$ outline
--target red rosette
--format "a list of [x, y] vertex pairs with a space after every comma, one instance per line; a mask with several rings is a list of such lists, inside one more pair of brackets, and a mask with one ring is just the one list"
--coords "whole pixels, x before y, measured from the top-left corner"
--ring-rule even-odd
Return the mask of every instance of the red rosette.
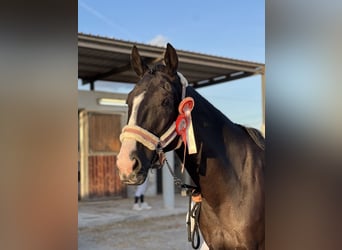
[[186, 143], [186, 132], [188, 125], [188, 121], [185, 115], [183, 114], [181, 114], [177, 117], [176, 122], [176, 131], [178, 135], [181, 135], [183, 142]]
[[178, 110], [180, 114], [184, 114], [187, 110], [190, 111], [193, 109], [194, 105], [194, 99], [190, 97], [187, 97], [185, 98], [181, 101], [179, 105]]

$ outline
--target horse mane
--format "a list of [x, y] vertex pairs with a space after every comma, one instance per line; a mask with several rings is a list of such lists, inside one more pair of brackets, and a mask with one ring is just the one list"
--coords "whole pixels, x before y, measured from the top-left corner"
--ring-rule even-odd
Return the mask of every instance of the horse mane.
[[[194, 89], [191, 87], [189, 88], [188, 89], [188, 93], [192, 96], [200, 99], [201, 103], [200, 104], [205, 111], [203, 112], [214, 112], [212, 113], [217, 119], [222, 119], [221, 122], [227, 122], [236, 125], [244, 130], [251, 138], [256, 144], [257, 146], [263, 150], [265, 150], [265, 139], [261, 132], [259, 130], [252, 127], [245, 126], [237, 123], [232, 122], [228, 117], [215, 107], [205, 98]], [[216, 123], [221, 121], [217, 120], [216, 119]]]
[[248, 127], [240, 124], [235, 124], [237, 125], [244, 129], [256, 144], [257, 146], [263, 150], [265, 150], [265, 139], [261, 132], [259, 130], [252, 127]]

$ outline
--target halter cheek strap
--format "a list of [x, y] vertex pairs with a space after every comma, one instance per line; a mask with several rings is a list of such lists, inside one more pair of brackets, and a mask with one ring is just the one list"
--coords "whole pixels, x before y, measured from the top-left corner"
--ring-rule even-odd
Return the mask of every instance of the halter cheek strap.
[[182, 101], [185, 97], [186, 93], [186, 89], [188, 85], [188, 82], [186, 78], [179, 72], [177, 72], [177, 74], [179, 77], [182, 84], [182, 97], [181, 95]]

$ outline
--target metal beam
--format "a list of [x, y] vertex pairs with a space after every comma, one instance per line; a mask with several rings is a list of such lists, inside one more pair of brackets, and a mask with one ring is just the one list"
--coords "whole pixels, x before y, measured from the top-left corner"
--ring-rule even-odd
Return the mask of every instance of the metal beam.
[[101, 79], [103, 79], [112, 75], [120, 73], [127, 71], [131, 69], [131, 67], [130, 63], [125, 65], [124, 65], [120, 67], [114, 68], [106, 72], [97, 74], [94, 76], [86, 80], [91, 81], [95, 81]]

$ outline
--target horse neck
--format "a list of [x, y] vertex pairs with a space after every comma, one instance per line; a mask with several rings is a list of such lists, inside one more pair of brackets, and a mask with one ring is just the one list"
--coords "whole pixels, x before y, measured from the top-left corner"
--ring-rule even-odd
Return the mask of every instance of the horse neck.
[[230, 120], [221, 112], [217, 109], [209, 102], [197, 92], [192, 88], [188, 88], [187, 95], [192, 97], [195, 103], [194, 108], [191, 114], [196, 138], [198, 143], [206, 143], [209, 148], [217, 148], [219, 142], [224, 142], [222, 141], [223, 135], [223, 129], [225, 134], [231, 138], [232, 138], [237, 134], [239, 130], [238, 125], [234, 123]]
[[[198, 154], [191, 155], [187, 154], [185, 161], [186, 168], [196, 185], [199, 185], [199, 174], [204, 171], [202, 168], [203, 162], [207, 156], [219, 159], [223, 162], [225, 162], [227, 157], [226, 154], [228, 145], [225, 144], [225, 137], [233, 138], [236, 134], [238, 130], [237, 125], [231, 121], [197, 92], [193, 88], [189, 87], [187, 89], [187, 95], [193, 98], [195, 102], [194, 108], [191, 114]], [[176, 151], [181, 160], [183, 158], [183, 146], [180, 150]]]

